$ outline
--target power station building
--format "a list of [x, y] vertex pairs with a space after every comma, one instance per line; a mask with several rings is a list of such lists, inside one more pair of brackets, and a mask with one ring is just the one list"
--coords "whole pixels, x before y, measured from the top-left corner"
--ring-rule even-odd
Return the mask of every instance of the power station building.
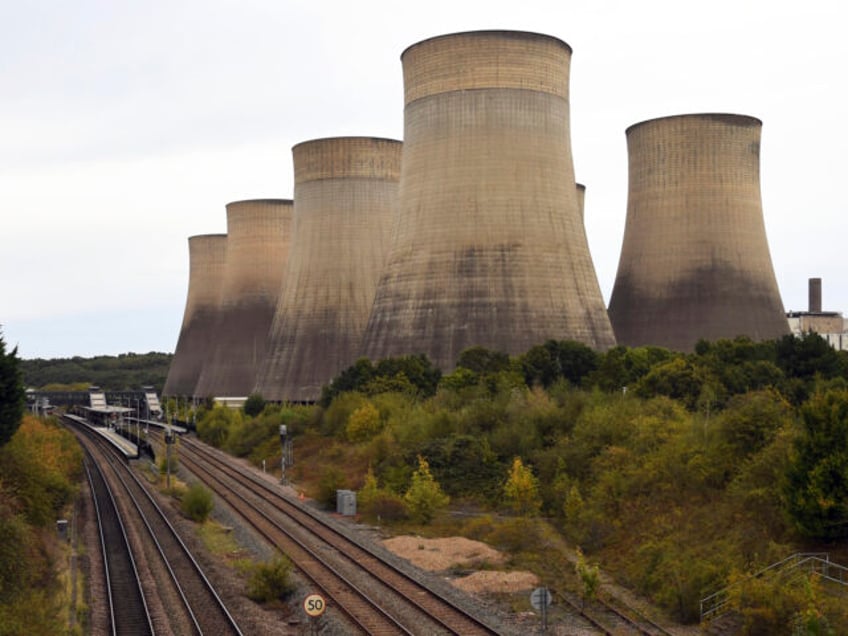
[[826, 340], [835, 350], [848, 350], [848, 322], [841, 312], [831, 311], [822, 311], [822, 278], [810, 278], [808, 282], [808, 311], [791, 311], [787, 312], [790, 329], [795, 336], [800, 336], [807, 333], [816, 333]]
[[615, 344], [591, 258], [579, 210], [570, 139], [569, 100], [570, 47], [557, 38], [531, 33], [504, 31], [481, 31], [435, 37], [413, 45], [402, 54], [405, 102], [403, 148], [398, 209], [388, 261], [379, 282], [361, 353], [372, 359], [424, 353], [442, 370], [453, 369], [460, 351], [475, 344], [516, 355], [548, 339], [573, 339], [602, 350]]
[[288, 259], [293, 205], [290, 199], [257, 199], [227, 204], [227, 253], [218, 319], [215, 327], [214, 344], [208, 351], [194, 394], [198, 397], [246, 397], [254, 389], [259, 371], [264, 360], [266, 345]]
[[365, 137], [344, 137], [307, 141], [293, 147], [295, 225], [288, 267], [270, 333], [267, 356], [257, 383], [257, 391], [270, 400], [312, 401], [319, 397], [321, 388], [356, 360], [388, 248], [392, 224], [397, 205], [402, 145], [400, 141]]
[[619, 344], [630, 346], [653, 345], [690, 352], [699, 339], [712, 340], [746, 335], [756, 340], [778, 338], [790, 332], [772, 266], [763, 217], [759, 173], [761, 122], [757, 118], [730, 114], [691, 114], [644, 121], [627, 129], [629, 184], [625, 231], [619, 265], [608, 311]]
[[193, 396], [207, 353], [215, 343], [215, 329], [218, 319], [226, 260], [227, 236], [222, 234], [192, 236], [188, 239], [189, 251], [189, 280], [186, 304], [179, 337], [163, 391], [164, 396]]

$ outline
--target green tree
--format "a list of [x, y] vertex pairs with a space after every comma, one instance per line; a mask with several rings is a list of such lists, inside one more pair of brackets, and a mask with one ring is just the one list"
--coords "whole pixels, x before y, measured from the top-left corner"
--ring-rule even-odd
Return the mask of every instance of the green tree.
[[17, 357], [17, 347], [7, 353], [5, 342], [0, 334], [0, 446], [5, 445], [12, 437], [20, 425], [25, 405], [25, 395], [22, 377], [19, 367], [19, 361]]
[[231, 409], [225, 406], [217, 405], [214, 408], [206, 412], [197, 423], [197, 428], [198, 436], [205, 442], [220, 449], [226, 442], [231, 428], [235, 427], [240, 425], [243, 419], [240, 411], [236, 409]]
[[342, 393], [361, 390], [366, 384], [374, 378], [375, 374], [375, 369], [371, 362], [368, 358], [363, 357], [356, 360], [354, 364], [343, 371], [327, 385], [322, 388], [321, 396], [318, 404], [324, 408], [328, 408], [336, 396]]
[[464, 368], [477, 374], [492, 373], [508, 370], [510, 367], [510, 359], [508, 354], [498, 351], [493, 350], [480, 346], [473, 346], [465, 349], [461, 352], [457, 361], [457, 367]]
[[520, 457], [515, 457], [503, 490], [505, 500], [516, 513], [522, 515], [537, 515], [541, 507], [538, 479], [534, 476], [530, 468], [524, 465]]
[[650, 346], [637, 347], [631, 348], [623, 346], [616, 346], [599, 356], [597, 369], [589, 374], [586, 381], [588, 385], [597, 387], [606, 391], [619, 391], [626, 387], [630, 387], [659, 363], [681, 355], [663, 348]]
[[839, 374], [842, 369], [842, 363], [839, 355], [819, 334], [808, 332], [798, 337], [791, 335], [784, 336], [777, 342], [776, 349], [777, 365], [783, 370], [787, 377], [808, 380], [817, 375], [827, 378], [832, 378]]
[[244, 414], [250, 417], [255, 417], [262, 413], [265, 407], [265, 401], [261, 394], [257, 393], [251, 393], [247, 398], [243, 407]]
[[431, 522], [437, 513], [448, 505], [450, 500], [449, 496], [443, 493], [441, 488], [431, 474], [427, 460], [423, 456], [418, 456], [418, 469], [413, 473], [411, 485], [404, 496], [404, 500], [408, 507], [413, 520], [422, 524], [427, 524]]
[[690, 409], [695, 408], [701, 395], [705, 379], [703, 371], [682, 357], [677, 357], [653, 366], [650, 371], [637, 382], [635, 391], [640, 397], [648, 398], [660, 395], [664, 395], [680, 401]]
[[429, 397], [435, 394], [441, 375], [441, 371], [433, 365], [425, 354], [417, 354], [383, 359], [378, 362], [375, 368], [374, 375], [392, 378], [401, 374], [414, 386], [422, 397]]
[[815, 394], [801, 409], [802, 432], [795, 444], [795, 455], [787, 471], [787, 480], [784, 492], [787, 511], [801, 533], [814, 538], [831, 539], [848, 537], [848, 390], [841, 389]]
[[725, 444], [729, 446], [732, 452], [732, 462], [758, 452], [772, 441], [780, 428], [790, 422], [791, 409], [788, 403], [775, 391], [764, 390], [745, 393], [732, 398], [725, 409], [718, 417], [716, 426]]
[[588, 563], [582, 550], [578, 547], [576, 553], [575, 571], [581, 583], [580, 595], [581, 599], [581, 610], [586, 600], [595, 600], [600, 583], [600, 572], [598, 566]]

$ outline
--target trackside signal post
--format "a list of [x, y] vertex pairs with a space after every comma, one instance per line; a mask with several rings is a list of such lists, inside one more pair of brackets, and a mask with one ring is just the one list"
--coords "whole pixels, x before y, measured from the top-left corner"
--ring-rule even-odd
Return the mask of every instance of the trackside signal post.
[[170, 484], [171, 466], [171, 448], [174, 443], [174, 434], [169, 425], [165, 431], [166, 453], [166, 472], [167, 476], [166, 480], [167, 488], [170, 489], [171, 483]]
[[285, 425], [280, 425], [279, 430], [281, 445], [281, 484], [286, 484], [286, 476], [285, 472], [286, 468], [287, 450], [288, 443], [287, 426]]

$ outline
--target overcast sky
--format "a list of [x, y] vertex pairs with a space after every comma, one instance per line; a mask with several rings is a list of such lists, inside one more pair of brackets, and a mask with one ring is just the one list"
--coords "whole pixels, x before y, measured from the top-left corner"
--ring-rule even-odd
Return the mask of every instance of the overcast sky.
[[845, 274], [846, 198], [843, 185], [848, 179], [845, 82], [847, 5], [843, 0], [687, 2], [683, 0], [442, 1], [200, 0], [93, 1], [0, 0], [0, 321], [5, 341], [25, 358], [168, 351], [175, 347], [187, 295], [189, 235], [226, 232], [225, 204], [238, 199], [292, 197], [291, 146], [310, 139], [344, 134], [403, 138], [402, 50], [425, 38], [458, 31], [493, 29], [532, 30], [558, 37], [571, 45], [571, 127], [576, 176], [586, 187], [586, 225], [597, 274], [606, 302], [614, 283], [626, 215], [627, 183], [626, 127], [646, 119], [694, 112], [732, 112], [762, 119], [761, 183], [764, 213], [773, 262], [786, 309], [806, 310], [808, 277], [823, 278], [823, 309], [848, 312], [848, 278]]

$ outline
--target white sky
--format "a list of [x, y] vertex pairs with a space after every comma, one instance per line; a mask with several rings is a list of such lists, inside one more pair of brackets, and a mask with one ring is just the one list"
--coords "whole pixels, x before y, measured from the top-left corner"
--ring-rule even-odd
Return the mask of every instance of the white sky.
[[843, 1], [647, 0], [476, 1], [166, 0], [125, 1], [107, 0], [0, 0], [0, 323], [6, 343], [25, 358], [174, 350], [182, 317], [188, 281], [188, 236], [226, 231], [225, 203], [239, 199], [292, 197], [291, 146], [325, 136], [358, 135], [403, 138], [403, 98], [400, 54], [407, 46], [435, 35], [477, 29], [513, 29], [547, 33], [571, 44], [571, 127], [576, 176], [586, 187], [586, 225], [599, 282], [607, 302], [615, 279], [626, 213], [627, 182], [626, 127], [646, 119], [693, 112], [734, 112], [763, 119], [761, 178], [764, 213], [774, 266], [786, 309], [807, 309], [807, 278], [822, 277], [824, 309], [848, 312], [848, 278], [844, 273], [846, 226], [844, 183], [848, 178], [845, 81], [847, 4]]

